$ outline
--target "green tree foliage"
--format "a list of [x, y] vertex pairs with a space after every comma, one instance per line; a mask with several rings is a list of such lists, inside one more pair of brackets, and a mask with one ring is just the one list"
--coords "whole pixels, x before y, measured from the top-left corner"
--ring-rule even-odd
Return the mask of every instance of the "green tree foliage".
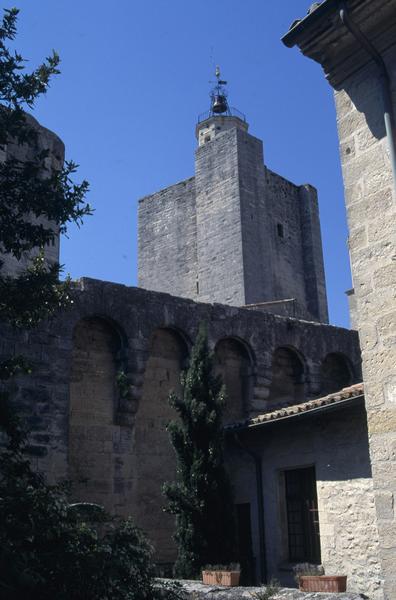
[[[2, 450], [0, 477], [0, 598], [11, 600], [118, 600], [154, 600], [159, 592], [154, 586], [151, 548], [140, 531], [134, 526], [131, 520], [112, 523], [104, 513], [99, 514], [107, 521], [101, 526], [106, 528], [106, 533], [99, 535], [93, 526], [81, 519], [81, 514], [67, 502], [67, 486], [48, 486], [41, 475], [32, 471], [23, 451], [28, 440], [11, 412], [3, 421], [7, 423], [7, 446]], [[3, 403], [2, 410], [8, 410]]]
[[[33, 471], [27, 457], [28, 437], [21, 427], [5, 391], [5, 382], [19, 373], [30, 373], [31, 367], [22, 356], [10, 354], [0, 364], [0, 598], [10, 600], [152, 600], [158, 597], [176, 598], [171, 589], [161, 591], [161, 586], [154, 586], [152, 556], [152, 550], [142, 534], [130, 521], [108, 521], [100, 526], [101, 534], [69, 504], [67, 485], [47, 485], [42, 475]], [[8, 153], [5, 161], [0, 162], [0, 309], [0, 321], [16, 328], [34, 327], [43, 319], [70, 304], [69, 282], [59, 282], [60, 266], [46, 264], [42, 249], [54, 240], [59, 231], [64, 233], [68, 223], [80, 224], [84, 216], [92, 212], [85, 199], [88, 183], [74, 184], [71, 177], [77, 168], [71, 161], [57, 170], [47, 167], [47, 152], [39, 149], [37, 130], [25, 113], [24, 108], [33, 108], [36, 98], [46, 92], [52, 76], [58, 73], [59, 57], [54, 53], [32, 73], [25, 73], [23, 57], [7, 48], [7, 41], [12, 41], [16, 33], [17, 9], [5, 10], [0, 30], [0, 151], [9, 146], [29, 145], [31, 160], [21, 161]], [[25, 271], [15, 278], [7, 277], [2, 270], [1, 256], [7, 254], [19, 259], [31, 250], [36, 256]]]
[[[25, 109], [33, 110], [36, 99], [47, 91], [52, 76], [58, 74], [59, 57], [55, 52], [29, 74], [25, 69], [25, 61], [19, 53], [7, 47], [15, 39], [18, 9], [5, 9], [0, 26], [0, 321], [17, 328], [34, 327], [43, 319], [70, 304], [70, 281], [59, 282], [60, 264], [48, 264], [44, 257], [44, 247], [54, 242], [59, 232], [66, 232], [68, 222], [80, 224], [84, 216], [92, 213], [91, 208], [85, 201], [88, 183], [75, 184], [70, 177], [77, 171], [74, 162], [67, 162], [56, 169], [48, 164], [48, 151], [39, 147], [38, 129], [34, 120], [26, 115]], [[11, 353], [3, 356], [0, 365], [0, 385], [17, 374], [30, 372], [30, 367], [22, 356]], [[26, 252], [31, 258], [26, 269], [14, 277], [7, 276], [4, 269], [4, 257], [8, 256], [20, 261]], [[9, 414], [4, 405], [0, 413], [0, 425], [7, 427], [5, 420]], [[0, 405], [7, 404], [8, 397], [2, 384], [0, 390]], [[16, 156], [29, 157], [23, 160]]]
[[[33, 110], [36, 99], [47, 91], [52, 76], [58, 74], [59, 57], [55, 52], [30, 73], [25, 70], [25, 61], [19, 53], [7, 47], [15, 39], [18, 10], [14, 8], [4, 10], [0, 31], [0, 152], [4, 155], [0, 161], [0, 320], [14, 327], [34, 327], [43, 319], [70, 304], [70, 281], [59, 282], [60, 264], [48, 264], [44, 257], [44, 247], [54, 242], [59, 232], [65, 233], [68, 223], [81, 224], [83, 217], [92, 213], [91, 208], [85, 201], [88, 183], [74, 184], [71, 178], [77, 168], [73, 162], [67, 162], [56, 169], [48, 164], [48, 151], [39, 147], [38, 129], [34, 121], [26, 115], [25, 109]], [[22, 356], [4, 355], [0, 364], [0, 383], [21, 372], [29, 372], [30, 368]], [[8, 276], [4, 270], [4, 257], [8, 255], [19, 261], [27, 253], [32, 253], [27, 268], [14, 277]], [[3, 390], [0, 394], [0, 403], [5, 403], [8, 397]], [[19, 156], [31, 157], [23, 161]], [[1, 411], [4, 419], [8, 411]]]
[[[5, 10], [0, 29], [0, 151], [8, 150], [5, 160], [0, 161], [0, 248], [2, 253], [10, 255], [19, 260], [25, 253], [34, 251], [36, 257], [26, 271], [12, 279], [4, 274], [4, 263], [0, 260], [0, 318], [15, 325], [34, 326], [41, 320], [69, 303], [68, 282], [59, 282], [60, 266], [56, 264], [48, 265], [40, 252], [46, 245], [53, 243], [59, 232], [65, 233], [69, 223], [80, 225], [84, 216], [91, 214], [91, 208], [85, 201], [88, 185], [87, 181], [77, 184], [71, 180], [77, 166], [71, 161], [56, 169], [48, 165], [48, 151], [38, 147], [38, 131], [32, 120], [26, 117], [25, 109], [33, 109], [36, 99], [47, 91], [52, 76], [58, 74], [59, 56], [54, 52], [30, 74], [26, 72], [24, 59], [19, 53], [11, 50], [7, 45], [15, 39], [18, 9]], [[29, 149], [29, 160], [21, 160], [16, 157], [18, 147]]]
[[[21, 144], [35, 145], [37, 138], [37, 132], [26, 120], [25, 108], [33, 109], [36, 99], [47, 92], [51, 77], [59, 73], [59, 57], [55, 51], [38, 67], [31, 73], [26, 73], [24, 65], [27, 61], [18, 53], [7, 48], [7, 41], [15, 40], [18, 9], [5, 10], [0, 30], [0, 101], [2, 109], [0, 113], [0, 146], [3, 147], [11, 141]], [[75, 163], [68, 163], [65, 169], [52, 173], [48, 173], [48, 178], [38, 177], [42, 169], [47, 170], [42, 160], [44, 156], [39, 153], [34, 160], [22, 163], [11, 161], [9, 170], [3, 171], [7, 176], [3, 190], [5, 197], [17, 195], [18, 218], [15, 222], [13, 232], [19, 233], [13, 240], [22, 250], [24, 237], [21, 230], [15, 227], [24, 227], [23, 222], [26, 209], [56, 220], [57, 224], [64, 226], [66, 222], [73, 220], [79, 222], [90, 210], [83, 200], [88, 187], [87, 181], [75, 186], [70, 179], [70, 175], [75, 172]], [[41, 245], [52, 239], [52, 232], [41, 231], [33, 226], [29, 233], [34, 232], [37, 237], [33, 242], [33, 246]], [[30, 248], [32, 240], [26, 240]], [[2, 213], [3, 219], [6, 213]]]
[[205, 328], [201, 327], [192, 352], [190, 366], [182, 378], [183, 397], [179, 398], [174, 394], [170, 394], [170, 403], [177, 411], [179, 419], [171, 422], [168, 427], [171, 441], [177, 455], [177, 482], [164, 484], [164, 493], [169, 501], [166, 510], [176, 516], [176, 532], [175, 537], [178, 547], [178, 556], [175, 568], [175, 575], [184, 578], [193, 578], [199, 575], [200, 569], [207, 564], [222, 563], [228, 564], [235, 559], [234, 547], [235, 541], [235, 533], [231, 490], [223, 459], [223, 440], [222, 411], [225, 399], [225, 391], [220, 378], [213, 374], [213, 354], [209, 351]]

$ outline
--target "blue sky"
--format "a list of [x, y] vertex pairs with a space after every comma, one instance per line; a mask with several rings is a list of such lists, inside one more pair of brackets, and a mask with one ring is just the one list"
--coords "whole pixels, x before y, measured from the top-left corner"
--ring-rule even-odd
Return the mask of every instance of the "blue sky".
[[67, 156], [79, 164], [79, 177], [90, 180], [89, 200], [96, 210], [80, 230], [71, 226], [68, 239], [62, 239], [61, 261], [73, 278], [85, 276], [136, 285], [137, 247], [136, 219], [138, 198], [194, 174], [194, 131], [197, 115], [209, 108], [209, 83], [216, 63], [220, 64], [224, 78], [229, 80], [229, 102], [247, 115], [251, 133], [264, 141], [265, 162], [269, 167], [297, 184], [310, 183], [318, 188], [331, 323], [343, 326], [349, 325], [345, 292], [351, 285], [346, 240], [347, 236], [333, 94], [319, 66], [305, 58], [295, 49], [286, 49], [279, 40], [295, 19], [306, 14], [311, 0], [218, 0], [214, 3], [207, 0], [118, 0], [113, 3], [101, 0], [20, 0], [17, 5], [21, 9], [16, 46], [29, 61], [28, 67], [33, 67], [54, 48], [61, 56], [61, 75], [54, 79], [48, 94], [38, 102], [34, 114], [42, 124], [56, 132], [65, 141]]

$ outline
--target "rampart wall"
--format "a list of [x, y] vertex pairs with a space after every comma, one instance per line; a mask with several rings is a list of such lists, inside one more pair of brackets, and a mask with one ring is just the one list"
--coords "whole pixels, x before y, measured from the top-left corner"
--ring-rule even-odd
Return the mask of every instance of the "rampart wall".
[[357, 334], [348, 330], [256, 311], [215, 304], [203, 304], [165, 294], [88, 279], [83, 279], [75, 285], [72, 308], [29, 332], [1, 327], [1, 354], [5, 356], [11, 347], [15, 354], [23, 353], [32, 363], [33, 374], [14, 380], [14, 397], [31, 430], [30, 453], [34, 465], [45, 471], [50, 480], [73, 479], [75, 498], [98, 502], [116, 513], [133, 516], [155, 542], [159, 561], [173, 561], [172, 519], [163, 513], [162, 482], [174, 478], [174, 455], [167, 436], [166, 424], [174, 415], [167, 401], [170, 390], [180, 391], [180, 373], [187, 363], [190, 349], [201, 322], [207, 323], [210, 344], [216, 353], [216, 368], [223, 376], [229, 393], [224, 417], [228, 422], [242, 419], [283, 403], [294, 403], [300, 399], [316, 397], [328, 392], [324, 364], [343, 362], [345, 374], [337, 381], [337, 366], [333, 372], [336, 389], [360, 379], [360, 355]]

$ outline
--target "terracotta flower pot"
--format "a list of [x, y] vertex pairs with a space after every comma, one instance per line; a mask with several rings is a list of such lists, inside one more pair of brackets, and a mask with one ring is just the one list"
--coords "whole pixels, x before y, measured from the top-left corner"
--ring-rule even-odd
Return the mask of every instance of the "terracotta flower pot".
[[301, 591], [308, 592], [330, 592], [337, 593], [346, 591], [347, 576], [299, 576], [299, 587]]
[[219, 585], [233, 587], [239, 585], [240, 575], [240, 571], [219, 571], [204, 570], [202, 573], [202, 579], [204, 584], [211, 585]]

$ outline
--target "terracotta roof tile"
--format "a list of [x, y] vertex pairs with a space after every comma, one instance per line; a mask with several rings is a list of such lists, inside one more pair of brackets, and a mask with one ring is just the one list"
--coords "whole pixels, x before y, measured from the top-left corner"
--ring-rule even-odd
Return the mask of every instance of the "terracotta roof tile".
[[308, 413], [313, 410], [336, 404], [343, 403], [354, 398], [364, 396], [364, 387], [363, 383], [358, 383], [326, 396], [308, 401], [295, 405], [280, 407], [246, 420], [227, 425], [225, 428], [226, 430], [252, 427], [270, 421], [274, 421], [304, 413]]

